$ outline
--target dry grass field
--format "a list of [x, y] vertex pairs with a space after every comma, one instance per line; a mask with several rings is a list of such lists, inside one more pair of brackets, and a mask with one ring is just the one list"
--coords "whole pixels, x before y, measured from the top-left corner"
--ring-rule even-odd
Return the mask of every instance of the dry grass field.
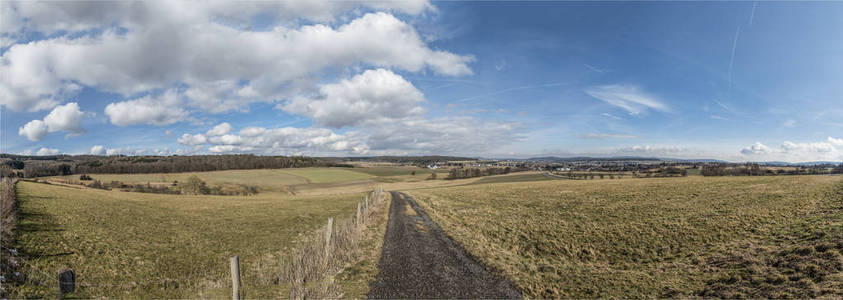
[[25, 284], [12, 290], [11, 299], [21, 296], [42, 298], [55, 297], [57, 292], [55, 274], [63, 266], [76, 270], [79, 289], [73, 296], [80, 297], [185, 298], [208, 297], [217, 298], [230, 296], [229, 255], [240, 255], [245, 295], [249, 297], [287, 297], [283, 286], [274, 285], [283, 257], [295, 243], [300, 235], [323, 225], [329, 217], [351, 217], [364, 193], [312, 197], [304, 196], [289, 196], [284, 193], [262, 193], [255, 196], [195, 196], [151, 194], [101, 190], [25, 182], [18, 183], [21, 215], [16, 246], [26, 263], [21, 271], [29, 276]]
[[[68, 266], [78, 273], [77, 297], [184, 298], [218, 298], [231, 296], [227, 260], [230, 255], [240, 255], [246, 298], [288, 297], [287, 286], [276, 281], [282, 265], [304, 236], [325, 224], [326, 218], [351, 216], [363, 194], [376, 187], [407, 192], [457, 241], [478, 259], [514, 280], [528, 297], [724, 297], [818, 297], [843, 294], [843, 178], [830, 176], [635, 178], [595, 180], [558, 180], [533, 172], [454, 180], [426, 180], [430, 170], [378, 166], [367, 168], [316, 168], [287, 170], [246, 170], [169, 174], [92, 174], [93, 179], [131, 183], [168, 182], [196, 175], [214, 185], [251, 184], [262, 190], [253, 196], [198, 196], [149, 194], [27, 182], [19, 182], [20, 222], [16, 247], [25, 261], [22, 272], [30, 277], [9, 296], [56, 297], [56, 270]], [[375, 275], [386, 222], [385, 214], [376, 219], [360, 246], [365, 258], [349, 265], [335, 279], [348, 298], [364, 298]]]
[[483, 184], [413, 190], [409, 192], [444, 230], [479, 259], [513, 279], [529, 298], [586, 298], [601, 297], [636, 298], [706, 296], [733, 298], [740, 297], [828, 297], [843, 294], [843, 178], [837, 176], [725, 177], [694, 177], [683, 178], [600, 180], [577, 181], [567, 180]]
[[[194, 175], [212, 185], [236, 185], [243, 184], [256, 186], [265, 191], [283, 191], [285, 186], [314, 183], [330, 183], [354, 180], [372, 179], [376, 176], [346, 168], [301, 168], [299, 169], [269, 169], [247, 170], [234, 170], [203, 172], [169, 173], [135, 174], [89, 174], [93, 179], [104, 182], [119, 181], [129, 184], [170, 184], [174, 181], [183, 181]], [[49, 177], [49, 179], [78, 180], [79, 175]]]

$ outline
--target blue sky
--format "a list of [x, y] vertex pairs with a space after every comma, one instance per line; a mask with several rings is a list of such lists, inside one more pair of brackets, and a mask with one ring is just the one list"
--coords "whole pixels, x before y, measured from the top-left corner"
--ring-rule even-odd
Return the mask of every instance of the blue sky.
[[325, 155], [440, 154], [500, 157], [551, 155], [624, 155], [724, 159], [732, 161], [843, 161], [843, 2], [429, 2], [420, 0], [399, 2], [223, 2], [215, 3], [169, 2], [30, 3], [3, 2], [0, 29], [0, 101], [3, 105], [3, 153], [139, 154], [240, 153]]

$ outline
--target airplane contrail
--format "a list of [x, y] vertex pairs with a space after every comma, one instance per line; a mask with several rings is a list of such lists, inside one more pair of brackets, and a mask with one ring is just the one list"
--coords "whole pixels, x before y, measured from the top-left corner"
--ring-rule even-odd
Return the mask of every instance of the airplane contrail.
[[752, 27], [753, 25], [754, 17], [756, 9], [757, 3], [757, 1], [753, 1], [753, 4], [750, 16], [749, 23], [749, 27]]
[[738, 25], [733, 42], [728, 71], [728, 93], [729, 97], [731, 95], [732, 81], [732, 74], [735, 54], [736, 50], [736, 46], [738, 41], [741, 29], [740, 25], [739, 27]]

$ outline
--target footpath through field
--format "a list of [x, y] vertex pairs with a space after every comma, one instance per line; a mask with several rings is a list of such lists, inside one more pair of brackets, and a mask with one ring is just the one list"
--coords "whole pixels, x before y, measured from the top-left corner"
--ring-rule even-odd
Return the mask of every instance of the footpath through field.
[[412, 198], [402, 193], [392, 192], [392, 201], [386, 235], [379, 265], [380, 272], [371, 287], [368, 298], [521, 298], [521, 293], [510, 280], [491, 273], [483, 266], [467, 255], [461, 247], [443, 233], [440, 227], [428, 217]]

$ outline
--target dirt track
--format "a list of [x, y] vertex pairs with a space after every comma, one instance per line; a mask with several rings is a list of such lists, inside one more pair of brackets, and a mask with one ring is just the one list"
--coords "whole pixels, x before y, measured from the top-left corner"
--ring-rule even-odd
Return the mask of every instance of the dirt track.
[[402, 193], [392, 192], [392, 201], [386, 235], [379, 267], [380, 271], [368, 294], [370, 298], [521, 298], [521, 293], [509, 280], [492, 274], [483, 266], [467, 255], [461, 247], [443, 233], [440, 227], [427, 216], [410, 197]]

